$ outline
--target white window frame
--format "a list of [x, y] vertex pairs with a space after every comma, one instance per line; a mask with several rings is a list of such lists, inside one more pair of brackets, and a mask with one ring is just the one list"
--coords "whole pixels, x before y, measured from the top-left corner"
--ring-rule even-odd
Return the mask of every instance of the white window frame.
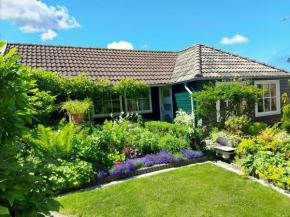
[[[95, 113], [95, 108], [93, 114], [93, 118], [94, 118], [110, 117], [111, 115], [112, 114], [114, 116], [119, 116], [123, 111], [123, 107], [122, 98], [123, 97], [119, 96], [120, 102], [120, 107], [121, 111], [120, 112], [112, 113], [98, 114]], [[111, 102], [111, 106], [112, 104], [112, 100], [113, 100], [111, 96], [111, 99], [105, 100], [103, 101], [108, 101], [110, 100]]]
[[[126, 98], [125, 96], [125, 108], [127, 113], [131, 113], [135, 114], [137, 113], [139, 114], [152, 113], [152, 101], [151, 92], [151, 88], [149, 91], [149, 105], [150, 109], [149, 110], [137, 111], [129, 111], [128, 108], [128, 104], [127, 100], [129, 99], [130, 101], [130, 98]], [[137, 103], [138, 101], [138, 99], [146, 98], [148, 97], [141, 97], [137, 99]], [[137, 105], [138, 107], [138, 102]]]
[[[217, 120], [217, 122], [220, 122], [220, 117], [221, 119], [220, 114], [220, 101], [219, 99], [216, 103]], [[218, 87], [220, 83], [224, 85], [226, 84], [227, 85], [231, 83], [235, 83], [234, 82], [230, 82], [225, 81], [221, 82], [216, 82], [216, 87]], [[228, 108], [229, 101], [227, 100], [225, 100], [226, 105]]]
[[276, 85], [276, 111], [260, 112], [258, 112], [258, 104], [256, 104], [255, 109], [255, 117], [260, 117], [264, 116], [273, 115], [281, 114], [281, 104], [280, 87], [280, 80], [257, 80], [259, 81], [254, 81], [254, 85], [257, 86], [259, 84], [268, 84], [275, 83]]

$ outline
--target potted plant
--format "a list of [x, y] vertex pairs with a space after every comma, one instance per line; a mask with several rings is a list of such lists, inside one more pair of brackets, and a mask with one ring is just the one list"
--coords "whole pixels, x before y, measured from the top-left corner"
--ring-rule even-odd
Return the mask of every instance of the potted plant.
[[85, 101], [74, 100], [70, 100], [66, 102], [64, 102], [61, 106], [61, 110], [66, 110], [67, 114], [71, 115], [74, 122], [75, 123], [82, 123], [84, 118], [84, 114], [91, 108], [92, 108], [92, 102], [88, 99], [83, 100]]

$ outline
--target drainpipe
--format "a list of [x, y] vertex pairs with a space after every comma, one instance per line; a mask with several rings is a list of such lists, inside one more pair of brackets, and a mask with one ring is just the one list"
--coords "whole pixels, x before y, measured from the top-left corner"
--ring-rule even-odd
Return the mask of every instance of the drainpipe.
[[[194, 102], [192, 98], [193, 97], [190, 97], [191, 101], [192, 114], [194, 117]], [[184, 84], [184, 86], [185, 88], [189, 94], [192, 94], [192, 91], [188, 88], [187, 83], [186, 81]], [[193, 128], [195, 128], [195, 121], [193, 121]]]

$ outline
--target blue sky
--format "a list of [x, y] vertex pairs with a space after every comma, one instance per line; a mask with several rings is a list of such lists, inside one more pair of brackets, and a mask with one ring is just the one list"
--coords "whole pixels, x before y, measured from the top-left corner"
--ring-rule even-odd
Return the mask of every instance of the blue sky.
[[[34, 4], [36, 0], [14, 0], [15, 6], [8, 0], [1, 0], [0, 4], [7, 4], [8, 9], [0, 11], [0, 29], [1, 39], [12, 42], [97, 47], [106, 48], [110, 43], [124, 41], [130, 43], [134, 49], [171, 51], [178, 51], [196, 43], [202, 43], [280, 67], [290, 70], [290, 63], [286, 63], [286, 59], [290, 56], [290, 19], [282, 22], [283, 18], [290, 16], [290, 2], [285, 0], [263, 0], [210, 0], [196, 1], [174, 0], [148, 0], [144, 1], [128, 0], [103, 1], [93, 0], [48, 0], [41, 0], [43, 10], [38, 10]], [[36, 10], [35, 18], [20, 16], [14, 7], [18, 7], [21, 2], [21, 10]], [[62, 13], [58, 12], [59, 8], [54, 10], [46, 9], [52, 6], [56, 7], [58, 5], [62, 6]], [[230, 39], [225, 42], [239, 42], [241, 43], [222, 44], [221, 40], [226, 37]], [[53, 18], [59, 19], [61, 15], [63, 23], [55, 24]], [[33, 11], [28, 11], [26, 15], [34, 15]], [[229, 40], [236, 35], [236, 40]]]

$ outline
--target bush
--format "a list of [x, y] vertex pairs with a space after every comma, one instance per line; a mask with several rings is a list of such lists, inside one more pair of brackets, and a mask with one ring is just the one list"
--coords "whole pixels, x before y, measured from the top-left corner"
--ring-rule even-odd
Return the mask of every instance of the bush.
[[253, 138], [243, 139], [236, 149], [237, 156], [236, 157], [236, 162], [242, 166], [243, 171], [247, 174], [255, 176], [266, 180], [273, 183], [278, 186], [285, 189], [289, 190], [290, 188], [290, 139], [288, 135], [280, 130], [273, 126], [274, 127], [269, 127], [262, 131], [261, 134]]
[[92, 164], [85, 161], [74, 161], [70, 162], [62, 160], [61, 159], [61, 163], [59, 166], [53, 165], [46, 166], [50, 169], [51, 169], [57, 173], [49, 177], [49, 180], [52, 181], [54, 190], [61, 191], [79, 187], [83, 184], [89, 182], [94, 179], [96, 174], [95, 173]]
[[256, 136], [260, 134], [261, 132], [262, 131], [266, 129], [267, 128], [267, 124], [258, 122], [254, 122], [254, 123], [248, 126], [244, 131], [245, 134], [247, 135]]
[[160, 150], [158, 145], [160, 137], [156, 134], [151, 132], [146, 129], [139, 128], [135, 128], [131, 130], [130, 131], [130, 142], [129, 146], [135, 149], [137, 149], [141, 150], [141, 154], [145, 155], [147, 154], [154, 153]]
[[283, 129], [287, 131], [288, 135], [290, 132], [290, 106], [288, 97], [287, 93], [285, 93], [282, 95], [282, 99], [284, 103], [284, 105], [282, 109], [283, 113], [283, 116], [281, 120], [282, 121], [282, 125]]
[[162, 148], [166, 149], [168, 152], [172, 153], [177, 152], [183, 149], [188, 149], [190, 148], [189, 143], [173, 136], [169, 134], [167, 134], [167, 135], [161, 138], [159, 143], [159, 147]]
[[244, 134], [245, 130], [250, 126], [251, 120], [251, 119], [244, 115], [243, 115], [239, 117], [237, 116], [233, 116], [228, 118], [225, 122], [225, 127], [226, 131], [227, 131], [232, 134], [239, 135], [240, 135]]
[[187, 139], [188, 135], [188, 127], [186, 126], [182, 126], [178, 124], [173, 124], [165, 122], [157, 121], [149, 121], [145, 123], [145, 128], [147, 128], [150, 132], [158, 134], [161, 136], [163, 136], [167, 134], [167, 133], [171, 133], [177, 137], [183, 139]]

